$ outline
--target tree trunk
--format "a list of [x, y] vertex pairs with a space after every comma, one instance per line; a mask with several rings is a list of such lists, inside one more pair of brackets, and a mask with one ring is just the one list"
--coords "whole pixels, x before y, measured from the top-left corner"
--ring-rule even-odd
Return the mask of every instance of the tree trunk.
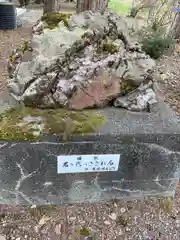
[[108, 6], [108, 0], [77, 0], [77, 5], [76, 9], [77, 13], [78, 13], [89, 10], [96, 11], [98, 11], [102, 13], [102, 15]]
[[54, 12], [59, 12], [60, 8], [60, 5], [59, 0], [44, 0], [44, 15], [45, 13]]
[[145, 9], [150, 9], [157, 3], [155, 2], [159, 0], [142, 0], [136, 4], [135, 5], [135, 1], [133, 1], [132, 7], [130, 13], [130, 17], [131, 17], [135, 18], [140, 10]]

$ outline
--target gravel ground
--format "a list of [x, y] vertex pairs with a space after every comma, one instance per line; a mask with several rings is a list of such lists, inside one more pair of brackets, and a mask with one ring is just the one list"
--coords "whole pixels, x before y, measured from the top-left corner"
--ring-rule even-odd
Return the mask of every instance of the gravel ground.
[[34, 206], [22, 209], [22, 208], [14, 207], [7, 209], [1, 205], [0, 226], [0, 234], [7, 240], [22, 240], [26, 239], [31, 240], [33, 239], [42, 240], [96, 240], [131, 240], [179, 240], [180, 238], [180, 193], [180, 185], [179, 187], [175, 199], [168, 198], [152, 199], [144, 199], [133, 201], [123, 201], [123, 200], [97, 204], [79, 204], [64, 207], [51, 205], [38, 207]]

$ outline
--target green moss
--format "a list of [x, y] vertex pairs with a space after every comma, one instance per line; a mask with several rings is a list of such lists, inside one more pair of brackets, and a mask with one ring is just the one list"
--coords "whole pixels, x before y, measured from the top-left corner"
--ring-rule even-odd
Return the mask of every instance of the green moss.
[[30, 45], [29, 41], [25, 40], [22, 45], [21, 50], [22, 52], [23, 50], [23, 54], [25, 51], [32, 51], [32, 47]]
[[49, 25], [43, 28], [46, 29], [52, 30], [57, 26], [53, 25]]
[[10, 62], [13, 63], [16, 59], [16, 53], [18, 53], [22, 54], [27, 51], [32, 51], [32, 48], [29, 42], [30, 41], [25, 40], [16, 50], [14, 54], [10, 55], [9, 58]]
[[121, 89], [120, 90], [122, 94], [126, 94], [132, 91], [136, 88], [138, 87], [136, 86], [132, 83], [129, 81], [123, 81], [121, 84]]
[[[63, 109], [37, 109], [25, 107], [18, 107], [20, 108], [12, 109], [0, 115], [0, 139], [25, 140], [29, 140], [38, 139], [45, 135], [52, 134], [59, 136], [64, 134], [67, 125], [67, 119], [70, 119], [72, 126], [70, 135], [80, 135], [95, 132], [96, 127], [104, 123], [104, 117], [100, 115], [95, 114], [90, 111], [82, 111], [80, 112], [70, 111]], [[41, 129], [40, 133], [36, 135], [34, 134], [35, 130], [39, 125], [37, 124], [43, 124], [44, 127]], [[37, 118], [30, 122], [24, 121], [25, 117]]]
[[170, 213], [168, 214], [172, 213], [173, 209], [173, 202], [171, 198], [169, 197], [162, 199], [159, 200], [160, 209], [164, 211], [166, 213]]
[[80, 235], [82, 236], [86, 236], [87, 238], [90, 234], [90, 230], [89, 232], [88, 228], [84, 227], [80, 229]]
[[119, 49], [117, 45], [113, 44], [113, 41], [107, 38], [103, 40], [102, 40], [100, 44], [98, 45], [97, 49], [97, 53], [101, 54], [102, 53], [111, 53], [111, 54], [115, 53], [119, 51]]
[[51, 12], [52, 13], [47, 13], [42, 16], [41, 21], [45, 22], [48, 25], [44, 28], [53, 29], [61, 22], [63, 22], [66, 27], [68, 27], [68, 20], [72, 14], [63, 13]]
[[9, 59], [12, 64], [15, 60], [15, 56], [14, 55], [10, 55], [9, 58]]

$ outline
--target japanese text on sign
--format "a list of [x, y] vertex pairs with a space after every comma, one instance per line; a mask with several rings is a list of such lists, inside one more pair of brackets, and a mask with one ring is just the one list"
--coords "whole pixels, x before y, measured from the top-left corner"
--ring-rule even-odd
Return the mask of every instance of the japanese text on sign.
[[120, 154], [107, 154], [105, 155], [72, 155], [62, 156], [58, 156], [58, 173], [75, 173], [94, 172], [101, 172], [114, 171], [118, 171], [119, 164], [120, 158]]

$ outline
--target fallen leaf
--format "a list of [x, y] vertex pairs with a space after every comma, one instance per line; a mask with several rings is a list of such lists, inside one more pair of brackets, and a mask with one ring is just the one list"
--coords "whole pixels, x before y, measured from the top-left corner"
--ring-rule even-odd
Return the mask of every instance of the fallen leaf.
[[39, 223], [38, 224], [42, 226], [43, 225], [47, 223], [45, 222], [47, 222], [52, 218], [45, 216], [43, 216], [39, 221]]
[[57, 224], [55, 227], [55, 232], [57, 235], [61, 235], [61, 231], [62, 225], [61, 224]]
[[111, 223], [110, 222], [106, 220], [107, 221], [104, 221], [105, 226], [106, 225], [110, 225]]
[[114, 213], [113, 213], [110, 215], [109, 216], [112, 220], [116, 220], [117, 219], [117, 215]]
[[120, 211], [121, 213], [125, 213], [126, 211], [126, 209], [125, 208], [121, 208]]
[[39, 231], [39, 227], [37, 226], [35, 226], [34, 229], [37, 234]]

